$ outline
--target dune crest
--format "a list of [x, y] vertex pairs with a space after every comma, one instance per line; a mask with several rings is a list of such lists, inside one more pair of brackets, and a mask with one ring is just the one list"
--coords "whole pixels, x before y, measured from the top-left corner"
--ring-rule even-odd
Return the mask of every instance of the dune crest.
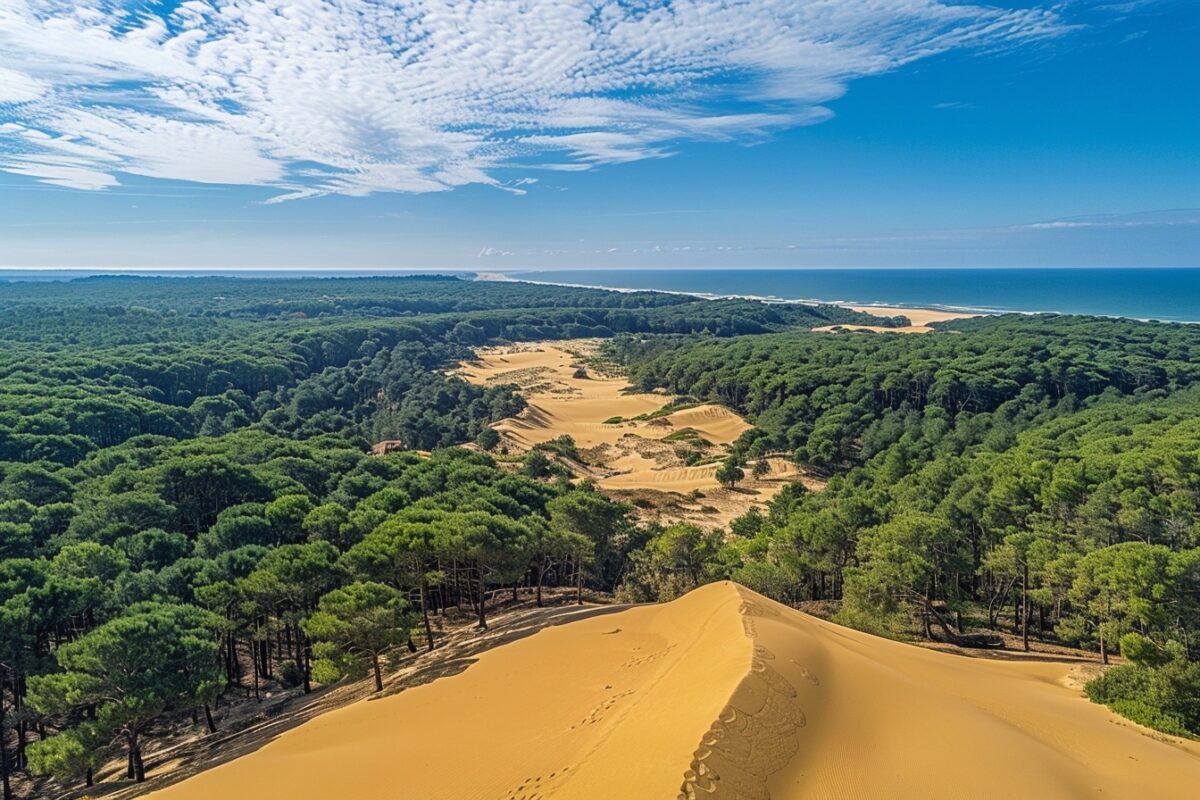
[[726, 581], [703, 587], [671, 603], [604, 614], [543, 631], [485, 654], [463, 673], [383, 699], [352, 705], [309, 722], [249, 755], [151, 795], [162, 800], [241, 796], [393, 798], [514, 800], [640, 798], [791, 800], [801, 798], [1114, 798], [1189, 798], [1200, 783], [1200, 750], [1194, 743], [1148, 735], [1062, 684], [1070, 665], [964, 658], [873, 637], [804, 615]]

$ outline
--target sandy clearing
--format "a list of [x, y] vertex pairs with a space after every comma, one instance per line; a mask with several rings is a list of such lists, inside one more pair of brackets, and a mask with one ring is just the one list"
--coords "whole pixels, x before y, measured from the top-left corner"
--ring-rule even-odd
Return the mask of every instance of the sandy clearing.
[[877, 316], [886, 317], [901, 315], [907, 316], [912, 324], [908, 326], [892, 328], [880, 326], [849, 324], [822, 326], [813, 328], [813, 332], [830, 332], [838, 330], [864, 330], [885, 333], [928, 333], [937, 329], [929, 327], [930, 323], [959, 319], [973, 318], [980, 315], [961, 312], [949, 312], [930, 309], [875, 306], [849, 306], [852, 310]]
[[[522, 452], [564, 434], [571, 435], [579, 449], [587, 452], [600, 488], [617, 491], [644, 490], [685, 494], [698, 490], [705, 495], [691, 509], [672, 504], [664, 519], [678, 518], [710, 525], [726, 524], [755, 504], [764, 504], [789, 482], [802, 476], [798, 468], [782, 459], [770, 459], [771, 471], [763, 480], [747, 479], [735, 492], [722, 488], [716, 479], [717, 460], [726, 452], [727, 446], [752, 426], [732, 410], [716, 404], [700, 404], [650, 419], [633, 419], [659, 411], [672, 400], [666, 394], [636, 391], [622, 374], [603, 374], [587, 366], [587, 377], [575, 377], [577, 369], [597, 353], [599, 339], [533, 343], [480, 349], [475, 362], [460, 365], [456, 373], [476, 385], [517, 384], [529, 406], [520, 416], [493, 425], [510, 451]], [[694, 434], [709, 445], [699, 444], [709, 463], [687, 467], [676, 452], [688, 443], [677, 437]], [[605, 422], [620, 417], [620, 422]]]
[[[683, 493], [714, 488], [719, 485], [715, 477], [719, 462], [689, 467], [670, 467], [653, 469], [655, 483], [654, 488], [664, 491], [673, 491]], [[602, 486], [615, 489], [645, 488], [642, 471], [650, 465], [639, 464], [635, 466], [631, 461], [623, 459], [613, 464], [617, 467], [631, 465], [631, 471], [608, 478], [600, 482]], [[771, 469], [767, 477], [774, 481], [796, 480], [803, 474], [794, 464], [779, 457], [767, 460]], [[783, 484], [771, 485], [777, 491]], [[768, 483], [760, 481], [748, 483]]]
[[1062, 684], [1073, 665], [965, 658], [880, 639], [796, 612], [727, 581], [703, 587], [672, 603], [639, 607], [550, 629], [488, 652], [461, 674], [375, 701], [363, 701], [308, 722], [244, 757], [149, 796], [161, 800], [255, 797], [456, 800], [591, 800], [706, 797], [793, 800], [800, 798], [1076, 798], [1088, 796], [1153, 800], [1192, 797], [1200, 779], [1200, 746], [1167, 737], [1152, 737]]

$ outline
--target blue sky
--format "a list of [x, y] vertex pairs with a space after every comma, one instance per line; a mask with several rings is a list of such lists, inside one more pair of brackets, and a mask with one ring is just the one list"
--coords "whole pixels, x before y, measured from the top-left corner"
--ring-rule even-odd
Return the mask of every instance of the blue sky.
[[793, 266], [1200, 266], [1200, 57], [1200, 4], [1186, 0], [1079, 0], [971, 5], [920, 0], [811, 0], [477, 3], [284, 0], [153, 2], [0, 0], [0, 266], [418, 268], [487, 270], [584, 267]]

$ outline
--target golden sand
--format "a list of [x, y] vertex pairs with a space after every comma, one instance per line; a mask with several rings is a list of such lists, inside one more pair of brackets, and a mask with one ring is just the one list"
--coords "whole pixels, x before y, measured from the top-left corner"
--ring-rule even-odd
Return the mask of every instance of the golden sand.
[[[494, 425], [508, 448], [523, 451], [567, 433], [581, 450], [597, 450], [596, 457], [588, 459], [599, 487], [616, 490], [648, 489], [686, 494], [694, 490], [722, 492], [714, 475], [720, 463], [683, 467], [664, 438], [689, 428], [713, 446], [717, 454], [752, 426], [731, 409], [716, 404], [702, 404], [650, 419], [633, 419], [662, 409], [672, 398], [660, 393], [635, 391], [624, 376], [603, 374], [587, 367], [587, 378], [575, 377], [576, 368], [597, 348], [594, 340], [536, 343], [478, 350], [476, 362], [462, 365], [456, 374], [478, 385], [511, 383], [518, 385], [529, 406], [519, 417], [506, 419]], [[754, 502], [764, 503], [790, 479], [799, 477], [799, 470], [787, 460], [777, 458], [770, 461], [771, 471], [764, 480], [744, 482], [739, 504], [742, 513]], [[619, 416], [621, 422], [606, 422]]]
[[878, 306], [850, 306], [852, 310], [882, 317], [888, 317], [902, 315], [908, 317], [911, 325], [891, 328], [881, 326], [848, 324], [822, 326], [813, 328], [813, 332], [828, 332], [841, 329], [850, 330], [866, 330], [884, 333], [928, 333], [937, 329], [929, 327], [930, 323], [959, 319], [973, 318], [980, 315], [970, 313], [948, 312], [929, 309], [888, 307]]
[[579, 800], [873, 798], [984, 800], [995, 798], [1194, 798], [1200, 782], [1200, 749], [1193, 743], [1149, 735], [1063, 685], [1070, 665], [966, 658], [883, 640], [796, 612], [727, 581], [703, 587], [672, 603], [640, 607], [555, 627], [489, 652], [461, 674], [379, 700], [359, 702], [306, 723], [248, 755], [149, 796], [159, 800], [201, 800], [263, 797], [450, 800]]

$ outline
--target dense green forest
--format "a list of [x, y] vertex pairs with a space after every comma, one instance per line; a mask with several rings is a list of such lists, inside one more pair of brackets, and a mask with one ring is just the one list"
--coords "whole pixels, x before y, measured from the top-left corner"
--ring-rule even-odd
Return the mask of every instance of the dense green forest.
[[[278, 686], [310, 688], [345, 674], [374, 671], [397, 644], [434, 646], [430, 614], [468, 606], [485, 627], [489, 600], [501, 586], [555, 584], [613, 589], [628, 552], [650, 534], [633, 526], [628, 508], [587, 489], [501, 470], [488, 455], [450, 447], [478, 439], [488, 424], [524, 407], [511, 386], [481, 389], [445, 373], [475, 345], [506, 340], [659, 334], [738, 335], [866, 318], [844, 309], [695, 298], [428, 277], [355, 279], [104, 278], [0, 285], [0, 782], [6, 799], [34, 773], [81, 786], [118, 751], [125, 754], [129, 779], [143, 778], [145, 745], [167, 721], [189, 713], [213, 729], [216, 705]], [[368, 456], [371, 442], [387, 439], [434, 455]]]
[[[498, 598], [523, 587], [540, 602], [544, 586], [610, 592], [634, 600], [669, 599], [705, 581], [729, 577], [786, 602], [829, 601], [845, 623], [889, 635], [989, 644], [995, 631], [1122, 654], [1127, 661], [1088, 687], [1094, 699], [1164, 731], [1200, 733], [1200, 328], [1069, 317], [993, 318], [942, 325], [954, 332], [917, 336], [807, 333], [809, 327], [865, 320], [847, 309], [427, 277], [346, 279], [115, 278], [0, 285], [0, 777], [5, 798], [90, 784], [97, 769], [119, 755], [129, 781], [144, 778], [147, 747], [180, 719], [213, 731], [224, 708], [285, 687], [301, 693], [348, 675], [374, 676], [394, 655], [439, 644], [432, 618], [460, 608], [484, 627]], [[496, 445], [487, 425], [524, 407], [513, 387], [476, 388], [444, 371], [483, 343], [583, 336], [610, 338], [609, 351], [641, 385], [731, 405], [754, 421], [721, 474], [733, 485], [766, 454], [784, 452], [829, 482], [820, 493], [792, 484], [763, 513], [751, 512], [725, 531], [637, 524], [630, 508], [531, 459], [522, 468], [461, 444]], [[398, 439], [408, 451], [372, 457], [370, 445]]]
[[625, 591], [638, 598], [668, 597], [702, 580], [726, 576], [785, 602], [836, 600], [838, 621], [885, 635], [937, 638], [969, 644], [993, 643], [972, 629], [1013, 631], [1028, 648], [1029, 637], [1097, 649], [1104, 660], [1118, 650], [1128, 661], [1088, 687], [1092, 697], [1139, 721], [1176, 734], [1200, 731], [1200, 327], [1050, 316], [977, 319], [942, 325], [953, 333], [917, 336], [778, 334], [719, 341], [672, 337], [622, 339], [610, 347], [642, 384], [732, 405], [757, 424], [738, 441], [735, 462], [782, 450], [830, 478], [822, 492], [806, 492], [798, 483], [775, 499], [768, 514], [753, 512], [733, 523], [730, 537], [673, 531], [692, 540], [637, 552]]

